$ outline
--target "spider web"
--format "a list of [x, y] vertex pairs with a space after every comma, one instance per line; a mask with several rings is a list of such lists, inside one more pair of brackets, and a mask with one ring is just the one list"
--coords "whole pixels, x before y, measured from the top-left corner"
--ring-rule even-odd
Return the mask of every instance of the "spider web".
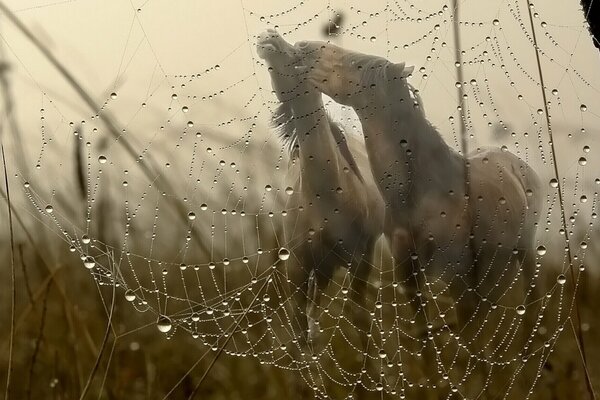
[[[132, 1], [98, 11], [90, 1], [13, 6], [23, 20], [52, 20], [66, 13], [81, 19], [46, 36], [39, 26], [33, 30], [101, 100], [97, 109], [89, 111], [78, 96], [17, 31], [7, 27], [2, 40], [16, 73], [15, 96], [23, 137], [3, 135], [15, 188], [21, 188], [17, 202], [26, 230], [48, 229], [57, 259], [79, 256], [78, 266], [101, 286], [115, 286], [121, 302], [130, 303], [131, 313], [153, 314], [159, 333], [174, 340], [189, 334], [202, 346], [231, 357], [252, 357], [265, 364], [292, 371], [307, 394], [318, 398], [358, 396], [365, 392], [399, 398], [440, 394], [448, 398], [471, 398], [488, 390], [497, 399], [534, 396], [563, 330], [570, 330], [576, 311], [575, 294], [586, 271], [585, 260], [594, 235], [599, 177], [595, 177], [595, 129], [598, 125], [596, 62], [583, 17], [574, 4], [534, 4], [522, 1], [462, 2], [460, 18], [463, 82], [456, 82], [452, 8], [441, 3], [421, 7], [408, 1], [319, 3], [314, 1], [201, 5], [186, 1], [164, 7], [152, 1]], [[297, 227], [309, 210], [286, 147], [274, 132], [270, 119], [278, 106], [264, 61], [256, 55], [256, 35], [268, 28], [276, 28], [287, 41], [326, 39], [343, 47], [417, 66], [410, 80], [422, 97], [425, 113], [451, 146], [460, 150], [460, 117], [456, 89], [462, 90], [468, 149], [495, 145], [518, 155], [535, 169], [544, 184], [543, 208], [536, 237], [536, 278], [529, 287], [516, 277], [479, 329], [486, 345], [474, 346], [477, 337], [464, 337], [455, 325], [455, 304], [442, 277], [425, 276], [425, 286], [417, 294], [406, 291], [398, 280], [385, 239], [379, 238], [364, 299], [352, 297], [353, 272], [340, 267], [317, 306], [319, 337], [308, 343], [298, 321], [299, 298], [306, 295], [295, 251], [314, 235]], [[351, 109], [326, 101], [326, 107], [348, 136], [361, 137], [360, 123]], [[531, 7], [545, 85], [541, 87], [529, 17]], [[365, 331], [351, 318], [357, 308], [370, 314], [370, 329]], [[68, 27], [89, 25], [90, 37], [80, 40], [67, 34]], [[419, 326], [410, 304], [417, 296], [428, 325]], [[534, 320], [534, 332], [526, 332], [525, 318]], [[523, 299], [522, 292], [534, 293], [540, 297]], [[554, 141], [549, 140], [546, 111]], [[323, 26], [332, 34], [323, 39]], [[543, 105], [542, 90], [549, 100]]]

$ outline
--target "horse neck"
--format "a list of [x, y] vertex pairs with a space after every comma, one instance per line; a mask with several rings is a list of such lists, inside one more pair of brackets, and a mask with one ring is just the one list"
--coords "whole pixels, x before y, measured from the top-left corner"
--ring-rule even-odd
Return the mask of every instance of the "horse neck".
[[[380, 190], [388, 205], [406, 207], [407, 202], [415, 204], [414, 197], [435, 191], [446, 192], [451, 189], [457, 191], [462, 186], [457, 183], [463, 179], [463, 159], [446, 144], [440, 134], [429, 123], [422, 112], [414, 109], [412, 102], [385, 99], [375, 101], [357, 112], [361, 121], [372, 171]], [[414, 199], [410, 202], [409, 195]]]
[[321, 99], [316, 102], [294, 101], [292, 105], [298, 148], [298, 157], [302, 171], [301, 175], [303, 186], [303, 190], [308, 189], [315, 194], [322, 196], [334, 195], [337, 187], [343, 186], [344, 177], [343, 162], [339, 149], [331, 130], [331, 122]]

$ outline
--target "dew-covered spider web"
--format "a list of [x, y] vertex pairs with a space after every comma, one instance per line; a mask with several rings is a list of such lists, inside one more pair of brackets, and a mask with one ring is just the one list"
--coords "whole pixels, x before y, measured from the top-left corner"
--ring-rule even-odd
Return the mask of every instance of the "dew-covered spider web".
[[[551, 371], [560, 371], [561, 337], [589, 331], [589, 320], [582, 320], [576, 300], [583, 281], [596, 279], [598, 175], [597, 149], [600, 121], [598, 59], [577, 1], [531, 3], [519, 0], [458, 2], [460, 45], [456, 42], [453, 5], [445, 2], [371, 1], [160, 2], [155, 0], [110, 2], [91, 0], [51, 3], [20, 1], [7, 4], [44, 49], [62, 63], [62, 71], [3, 14], [2, 18], [2, 75], [10, 80], [4, 92], [2, 135], [17, 222], [16, 240], [38, 235], [52, 243], [50, 257], [98, 284], [110, 306], [112, 289], [126, 313], [151, 315], [157, 334], [174, 341], [189, 335], [211, 357], [249, 358], [290, 373], [297, 387], [291, 391], [302, 398], [546, 398]], [[325, 216], [314, 213], [321, 199], [345, 190], [331, 185], [330, 192], [313, 194], [307, 167], [281, 135], [280, 103], [265, 60], [257, 54], [257, 39], [272, 28], [288, 42], [320, 40], [415, 67], [409, 78], [415, 100], [448, 145], [460, 152], [463, 122], [469, 151], [492, 146], [514, 154], [529, 164], [541, 179], [539, 222], [529, 254], [536, 262], [532, 281], [525, 281], [522, 265], [497, 281], [503, 295], [493, 302], [474, 288], [483, 314], [478, 330], [461, 330], [455, 309], [465, 298], [452, 296], [448, 288], [456, 273], [451, 266], [441, 275], [430, 275], [427, 266], [413, 272], [421, 284], [417, 291], [409, 290], [395, 265], [386, 238], [379, 232], [372, 254], [358, 254], [335, 236], [336, 214], [344, 214], [345, 202]], [[315, 304], [306, 259], [301, 253], [308, 243], [335, 241], [329, 250], [309, 262], [316, 267], [330, 259], [362, 259], [370, 272], [365, 278], [341, 261]], [[360, 121], [353, 110], [324, 97], [325, 108], [344, 136], [361, 148], [351, 147], [362, 175], [371, 174]], [[337, 167], [334, 160], [314, 154], [310, 160], [325, 172]], [[581, 355], [570, 350], [578, 368], [583, 371]], [[505, 219], [500, 212], [491, 220], [500, 227]], [[456, 229], [449, 214], [447, 230]]]

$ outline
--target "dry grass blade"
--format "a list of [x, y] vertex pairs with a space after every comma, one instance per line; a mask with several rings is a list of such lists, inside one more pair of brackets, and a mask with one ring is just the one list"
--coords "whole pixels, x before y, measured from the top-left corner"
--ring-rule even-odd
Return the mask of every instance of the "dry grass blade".
[[24, 257], [23, 250], [23, 244], [19, 244], [18, 246], [19, 254], [20, 259], [22, 268], [25, 285], [27, 293], [30, 303], [31, 304], [33, 305], [33, 294], [29, 281], [28, 272]]
[[[40, 41], [4, 3], [0, 0], [0, 9], [5, 15], [17, 28], [44, 56], [59, 72], [85, 103], [93, 112], [97, 112], [98, 107], [92, 97], [71, 73]], [[109, 132], [125, 149], [128, 154], [135, 160], [146, 177], [153, 186], [161, 193], [172, 193], [173, 189], [167, 180], [163, 179], [163, 177], [149, 153], [145, 155], [146, 159], [138, 159], [138, 153], [128, 139], [124, 137], [114, 121], [106, 112], [99, 113], [99, 118], [106, 126]], [[176, 212], [181, 221], [187, 226], [187, 208], [177, 199], [171, 198]], [[200, 236], [196, 229], [192, 229], [191, 233], [197, 244], [205, 254], [209, 254], [210, 250]]]
[[14, 235], [10, 194], [4, 147], [2, 143], [1, 148], [4, 171], [4, 177], [6, 189], [6, 194], [8, 206], [9, 225], [10, 233], [10, 244], [11, 266], [11, 313], [10, 334], [9, 343], [8, 366], [5, 393], [5, 399], [8, 399], [10, 395], [10, 389], [12, 366], [13, 347], [14, 343], [15, 319], [16, 288], [15, 281], [14, 243]]
[[31, 393], [33, 377], [35, 367], [37, 360], [38, 355], [41, 347], [46, 318], [48, 301], [48, 297], [51, 286], [50, 284], [46, 286], [44, 297], [42, 312], [39, 330], [38, 336], [37, 336], [29, 370], [27, 383], [27, 399], [31, 399]]
[[76, 163], [75, 165], [77, 181], [77, 185], [80, 195], [83, 200], [87, 200], [87, 187], [85, 173], [84, 157], [83, 152], [84, 151], [83, 146], [82, 126], [79, 126], [77, 130], [79, 133], [76, 137], [74, 141], [74, 150]]

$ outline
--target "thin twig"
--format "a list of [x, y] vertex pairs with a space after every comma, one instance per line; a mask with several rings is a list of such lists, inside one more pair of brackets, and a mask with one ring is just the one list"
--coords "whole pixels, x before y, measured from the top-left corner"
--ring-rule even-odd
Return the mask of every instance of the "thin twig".
[[9, 224], [10, 234], [11, 275], [11, 319], [10, 330], [7, 377], [5, 391], [5, 399], [8, 400], [10, 395], [10, 390], [12, 367], [12, 361], [14, 341], [15, 321], [16, 290], [15, 277], [14, 242], [14, 234], [12, 216], [12, 212], [9, 186], [4, 147], [3, 143], [1, 146], [2, 158], [4, 170], [4, 177], [6, 188], [6, 192], [8, 207]]
[[[217, 353], [211, 362], [195, 387], [193, 391], [188, 398], [188, 400], [192, 400], [195, 396], [204, 380], [216, 362], [233, 336], [233, 334], [241, 322], [245, 317], [249, 311], [252, 307], [259, 295], [270, 281], [273, 274], [272, 270], [261, 287], [257, 292], [252, 301], [249, 305], [244, 311], [244, 312], [236, 322], [223, 345], [220, 347]], [[229, 332], [228, 328], [225, 332]]]
[[[464, 100], [464, 90], [463, 83], [464, 81], [462, 64], [461, 41], [459, 19], [459, 5], [458, 0], [453, 0], [453, 30], [455, 45], [455, 62], [457, 77], [459, 84], [457, 88], [458, 102], [460, 109], [460, 126], [461, 146], [461, 150], [464, 157], [467, 157], [468, 148], [466, 128], [465, 106], [466, 102]], [[467, 179], [466, 173], [467, 169], [465, 167], [465, 179]]]
[[[532, 11], [532, 5], [530, 0], [527, 0], [527, 7], [532, 33], [532, 37], [534, 46], [542, 96], [544, 105], [545, 115], [551, 149], [552, 161], [554, 169], [554, 173], [558, 183], [558, 196], [561, 213], [562, 226], [564, 233], [567, 246], [566, 247], [571, 277], [571, 282], [574, 286], [576, 284], [573, 259], [570, 247], [569, 230], [567, 227], [565, 209], [562, 194], [562, 188], [557, 161], [549, 112], [541, 63], [539, 54], [539, 50], [533, 18]], [[574, 294], [575, 311], [578, 324], [578, 330], [576, 340], [579, 342], [581, 358], [586, 375], [586, 385], [591, 399], [595, 399], [595, 395], [593, 389], [587, 370], [587, 362], [584, 343], [584, 339], [581, 326], [581, 318], [576, 287], [574, 287]]]
[[[102, 356], [109, 338], [112, 326], [112, 319], [114, 311], [115, 306], [116, 292], [116, 280], [113, 280], [112, 289], [112, 297], [110, 311], [109, 309], [108, 321], [104, 337], [96, 359], [95, 363], [80, 397], [80, 400], [84, 399], [88, 392], [91, 384], [99, 366]], [[114, 274], [114, 265], [109, 256], [109, 261], [111, 269]]]

